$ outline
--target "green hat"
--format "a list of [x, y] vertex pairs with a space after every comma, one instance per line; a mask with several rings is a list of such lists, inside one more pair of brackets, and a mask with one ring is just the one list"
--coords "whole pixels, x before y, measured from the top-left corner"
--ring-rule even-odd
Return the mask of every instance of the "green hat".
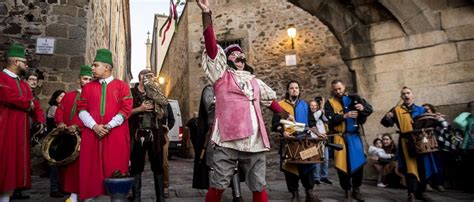
[[113, 65], [112, 58], [112, 54], [110, 50], [106, 49], [98, 49], [96, 55], [94, 62], [98, 61], [99, 62], [107, 63], [108, 64]]
[[87, 65], [82, 65], [80, 68], [80, 72], [79, 76], [88, 76], [92, 77], [93, 75], [92, 76], [91, 66]]
[[14, 58], [19, 60], [26, 61], [25, 52], [25, 50], [23, 46], [19, 44], [12, 44], [9, 48], [6, 53], [6, 57], [9, 58]]

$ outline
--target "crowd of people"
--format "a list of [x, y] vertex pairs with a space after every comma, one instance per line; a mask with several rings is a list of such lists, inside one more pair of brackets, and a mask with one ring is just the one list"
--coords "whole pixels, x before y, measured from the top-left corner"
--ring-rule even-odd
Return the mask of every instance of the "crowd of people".
[[[383, 188], [389, 186], [407, 187], [409, 201], [419, 200], [432, 201], [426, 193], [427, 183], [439, 191], [444, 191], [444, 177], [453, 156], [460, 157], [466, 183], [474, 179], [474, 102], [469, 102], [467, 111], [461, 114], [450, 124], [431, 104], [418, 105], [414, 104], [414, 91], [406, 86], [400, 92], [401, 102], [384, 115], [380, 122], [384, 127], [398, 127], [398, 144], [388, 133], [374, 139], [371, 147], [365, 148], [364, 124], [373, 111], [372, 105], [360, 95], [347, 92], [344, 81], [337, 79], [330, 82], [331, 97], [326, 99], [318, 95], [308, 102], [301, 98], [301, 87], [298, 81], [292, 80], [288, 82], [284, 99], [279, 101], [276, 92], [254, 75], [254, 68], [247, 63], [246, 57], [239, 45], [234, 44], [223, 49], [217, 43], [213, 29], [211, 12], [208, 0], [199, 0], [198, 4], [202, 11], [204, 47], [201, 66], [210, 83], [203, 89], [198, 116], [193, 122], [194, 128], [191, 132], [191, 138], [195, 151], [193, 189], [207, 189], [206, 202], [221, 202], [223, 191], [231, 187], [234, 201], [243, 201], [239, 183], [245, 181], [252, 194], [253, 201], [264, 202], [269, 200], [266, 190], [266, 152], [270, 150], [270, 136], [266, 130], [262, 112], [264, 106], [273, 112], [271, 130], [279, 134], [280, 168], [293, 201], [299, 201], [299, 181], [305, 191], [305, 201], [320, 201], [318, 195], [313, 193], [314, 185], [322, 183], [333, 184], [328, 177], [330, 150], [334, 157], [334, 164], [345, 199], [363, 201], [361, 188], [365, 164], [370, 160], [377, 173], [377, 186]], [[13, 198], [27, 198], [22, 191], [31, 188], [30, 144], [38, 143], [38, 131], [45, 131], [50, 134], [57, 131], [72, 135], [80, 135], [80, 150], [77, 158], [66, 165], [50, 167], [51, 197], [64, 197], [60, 191], [70, 194], [66, 201], [93, 201], [98, 197], [105, 194], [104, 179], [129, 176], [135, 180], [129, 199], [135, 201], [141, 201], [142, 176], [147, 155], [151, 165], [157, 201], [165, 201], [169, 184], [167, 144], [167, 131], [174, 126], [173, 113], [166, 97], [154, 83], [154, 74], [149, 70], [142, 70], [139, 74], [139, 83], [130, 88], [128, 84], [112, 76], [114, 69], [111, 50], [98, 49], [92, 65], [81, 66], [77, 82], [81, 88], [67, 92], [59, 90], [52, 94], [46, 114], [41, 110], [39, 99], [33, 93], [37, 85], [38, 75], [28, 73], [24, 47], [14, 43], [6, 53], [7, 63], [0, 76], [0, 154], [0, 168], [0, 202], [5, 202]], [[286, 154], [288, 148], [287, 141], [303, 139], [318, 143], [318, 162], [302, 163], [289, 160]], [[286, 122], [305, 127], [301, 130], [287, 127]], [[334, 150], [318, 142], [333, 144]], [[463, 186], [472, 191], [472, 186]]]

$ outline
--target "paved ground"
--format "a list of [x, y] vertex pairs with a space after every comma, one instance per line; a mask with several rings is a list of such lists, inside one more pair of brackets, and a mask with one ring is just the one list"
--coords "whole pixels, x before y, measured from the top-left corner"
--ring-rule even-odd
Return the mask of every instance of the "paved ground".
[[[171, 202], [180, 201], [187, 202], [200, 201], [204, 201], [205, 191], [193, 189], [191, 187], [193, 163], [191, 159], [182, 159], [174, 156], [170, 163], [170, 198], [166, 199]], [[277, 155], [275, 152], [267, 153], [267, 189], [270, 201], [289, 201], [292, 195], [287, 192], [286, 185], [282, 174], [278, 168], [277, 158], [271, 158]], [[365, 181], [361, 189], [364, 197], [367, 201], [406, 201], [406, 190], [401, 189], [383, 188], [379, 188], [375, 186], [375, 182]], [[343, 198], [343, 191], [339, 187], [334, 170], [330, 170], [331, 178], [334, 183], [333, 185], [327, 185], [323, 184], [315, 187], [313, 193], [318, 194], [323, 201], [341, 201]], [[22, 200], [25, 201], [64, 201], [64, 199], [54, 199], [49, 197], [49, 179], [45, 178], [33, 177], [32, 189], [26, 192], [32, 196], [31, 200]], [[437, 201], [474, 201], [474, 194], [467, 194], [459, 191], [449, 190], [443, 193], [435, 192], [428, 192]], [[154, 196], [153, 178], [149, 166], [147, 166], [146, 171], [143, 177], [143, 184], [142, 197], [143, 201], [154, 201]], [[243, 183], [242, 186], [244, 201], [251, 201], [251, 193]], [[232, 198], [230, 190], [225, 190], [223, 201], [231, 201]], [[103, 196], [97, 201], [109, 201], [107, 197]], [[304, 191], [300, 191], [300, 196], [304, 198]]]

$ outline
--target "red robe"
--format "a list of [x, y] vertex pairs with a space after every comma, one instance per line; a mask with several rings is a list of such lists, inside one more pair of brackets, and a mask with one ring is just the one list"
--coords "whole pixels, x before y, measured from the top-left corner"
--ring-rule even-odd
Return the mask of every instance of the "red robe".
[[17, 188], [31, 188], [31, 170], [30, 147], [30, 105], [32, 100], [36, 108], [32, 114], [33, 121], [38, 122], [45, 123], [45, 119], [38, 101], [34, 101], [33, 95], [27, 83], [12, 77], [2, 71], [0, 74], [0, 193], [9, 192]]
[[[80, 130], [84, 130], [82, 122], [79, 119], [77, 113], [77, 101], [79, 100], [80, 92], [76, 90], [74, 91], [67, 92], [61, 102], [60, 102], [56, 111], [55, 118], [56, 125], [63, 123], [69, 126], [74, 125], [78, 125], [80, 128]], [[75, 161], [70, 164], [60, 168], [60, 176], [61, 184], [65, 192], [75, 193], [79, 193], [79, 157]]]
[[90, 113], [90, 114], [97, 124], [107, 124], [115, 115], [120, 114], [124, 117], [124, 121], [121, 125], [114, 128], [103, 138], [99, 139], [93, 130], [85, 127], [82, 131], [82, 137], [81, 148], [79, 157], [80, 161], [80, 198], [83, 199], [100, 196], [105, 194], [104, 179], [110, 177], [114, 170], [118, 169], [125, 174], [128, 170], [130, 151], [130, 140], [128, 124], [126, 119], [131, 115], [133, 101], [128, 84], [122, 81], [116, 79], [107, 84], [105, 92], [103, 92], [99, 81], [94, 81], [84, 86], [79, 100], [77, 106], [78, 112], [84, 110]]

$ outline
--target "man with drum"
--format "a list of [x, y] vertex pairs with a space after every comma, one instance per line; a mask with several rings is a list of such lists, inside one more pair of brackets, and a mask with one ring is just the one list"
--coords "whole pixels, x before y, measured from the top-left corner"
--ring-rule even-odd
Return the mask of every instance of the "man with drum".
[[425, 113], [425, 109], [422, 106], [414, 105], [414, 95], [412, 89], [404, 86], [401, 91], [401, 96], [402, 104], [396, 106], [389, 111], [381, 120], [381, 124], [386, 127], [391, 127], [396, 124], [400, 131], [399, 144], [399, 154], [398, 163], [400, 171], [405, 175], [408, 194], [408, 201], [416, 201], [414, 200], [433, 201], [425, 192], [426, 190], [426, 180], [434, 173], [432, 168], [436, 166], [432, 160], [433, 156], [430, 154], [417, 155], [410, 152], [415, 148], [411, 148], [412, 144], [409, 144], [409, 135], [413, 132], [413, 128], [412, 124], [414, 119]]
[[[66, 130], [72, 133], [80, 133], [80, 127], [78, 126], [83, 126], [82, 122], [78, 119], [77, 112], [77, 103], [80, 97], [81, 93], [81, 89], [87, 84], [92, 81], [92, 73], [90, 65], [81, 65], [78, 81], [81, 88], [73, 91], [67, 92], [56, 110], [55, 121], [59, 130]], [[63, 186], [62, 190], [66, 192], [71, 193], [70, 197], [65, 202], [78, 202], [79, 186], [79, 159], [76, 159], [70, 164], [60, 168], [60, 172], [62, 183], [59, 183]]]
[[0, 202], [8, 202], [12, 193], [16, 189], [27, 189], [31, 188], [31, 171], [30, 148], [30, 112], [33, 112], [33, 121], [38, 122], [45, 123], [45, 119], [39, 111], [40, 109], [39, 101], [34, 99], [32, 92], [27, 83], [19, 78], [25, 73], [28, 68], [24, 46], [17, 44], [12, 44], [6, 52], [7, 65], [0, 74], [0, 155], [0, 192]]
[[[132, 191], [133, 193], [132, 197], [134, 201], [141, 201], [141, 184], [142, 186], [141, 176], [144, 170], [145, 162], [145, 157], [148, 151], [148, 156], [153, 174], [155, 190], [156, 201], [164, 201], [163, 156], [163, 145], [165, 144], [164, 129], [160, 122], [157, 119], [158, 115], [154, 109], [155, 105], [153, 100], [148, 96], [145, 90], [145, 79], [152, 79], [154, 76], [153, 71], [146, 69], [139, 72], [139, 83], [134, 87], [130, 89], [133, 97], [133, 109], [129, 120], [130, 134], [132, 145], [130, 161], [131, 159], [131, 165], [130, 174], [136, 179]], [[161, 100], [168, 100], [162, 92], [158, 91], [159, 96], [161, 96]]]
[[[292, 193], [292, 197], [293, 201], [299, 201], [299, 196], [298, 189], [300, 179], [305, 189], [306, 197], [306, 201], [320, 201], [317, 196], [313, 195], [312, 191], [314, 187], [313, 171], [316, 167], [316, 164], [298, 164], [282, 162], [281, 165], [281, 169], [285, 176], [285, 180], [287, 185], [288, 191]], [[294, 117], [295, 121], [299, 123], [304, 123], [306, 127], [308, 127], [310, 114], [310, 108], [307, 102], [300, 98], [300, 87], [297, 81], [292, 80], [287, 85], [287, 91], [284, 100], [280, 101], [279, 104], [284, 110]], [[278, 114], [274, 114], [272, 121], [272, 126], [273, 130], [281, 133], [287, 136], [283, 127], [280, 123], [281, 118]], [[283, 156], [280, 161], [284, 161]], [[280, 154], [282, 150], [280, 147]], [[282, 148], [285, 145], [281, 145]]]
[[358, 201], [363, 201], [360, 190], [363, 177], [363, 168], [366, 162], [366, 158], [360, 133], [364, 130], [361, 125], [365, 123], [367, 118], [372, 112], [372, 106], [364, 99], [357, 95], [350, 95], [346, 92], [344, 83], [340, 80], [336, 79], [331, 82], [332, 92], [332, 97], [325, 103], [324, 110], [328, 119], [328, 124], [330, 133], [334, 134], [334, 143], [343, 145], [343, 149], [339, 151], [335, 151], [335, 165], [339, 179], [341, 188], [345, 190], [345, 197], [348, 201], [352, 198]]
[[113, 68], [112, 54], [110, 50], [104, 49], [98, 49], [92, 67], [92, 73], [96, 79], [83, 87], [81, 95], [77, 104], [77, 109], [79, 113], [79, 117], [85, 126], [81, 133], [81, 147], [79, 156], [80, 164], [80, 177], [79, 181], [80, 195], [80, 199], [92, 200], [96, 197], [105, 194], [104, 180], [111, 177], [114, 172], [118, 171], [123, 174], [127, 173], [129, 165], [130, 149], [130, 138], [127, 118], [131, 115], [133, 101], [128, 84], [120, 80], [114, 78], [112, 74]]

